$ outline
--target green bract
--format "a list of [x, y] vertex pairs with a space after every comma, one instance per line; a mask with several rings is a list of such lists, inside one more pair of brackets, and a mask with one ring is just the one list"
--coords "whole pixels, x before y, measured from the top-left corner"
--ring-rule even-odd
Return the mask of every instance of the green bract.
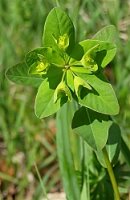
[[[112, 60], [115, 55], [116, 51], [116, 47], [113, 41], [114, 30], [112, 25], [112, 34], [107, 40], [107, 36], [105, 35], [105, 29], [103, 29], [105, 37], [102, 36], [102, 31], [95, 35], [94, 39], [85, 40], [79, 43], [75, 43], [75, 33], [73, 24], [71, 20], [68, 16], [64, 11], [57, 7], [51, 11], [47, 17], [44, 28], [43, 37], [43, 47], [38, 48], [31, 51], [26, 55], [24, 64], [19, 64], [15, 67], [11, 68], [7, 71], [7, 75], [11, 80], [16, 82], [21, 83], [39, 86], [41, 82], [35, 102], [35, 113], [39, 118], [46, 117], [56, 112], [65, 103], [73, 98], [80, 104], [95, 111], [103, 114], [114, 115], [118, 114], [119, 108], [117, 100], [114, 92], [110, 84], [103, 78], [102, 73], [104, 67]], [[109, 30], [109, 34], [111, 34], [110, 30], [111, 28], [107, 27], [106, 31]]]
[[71, 98], [71, 93], [69, 89], [65, 83], [66, 82], [61, 81], [57, 87], [54, 93], [54, 103], [58, 101], [57, 100], [63, 97], [64, 95], [68, 97], [68, 101], [69, 99], [71, 102], [72, 96]]
[[87, 82], [88, 81], [86, 81], [78, 76], [75, 76], [74, 79], [74, 83], [75, 91], [77, 96], [80, 96], [81, 88], [83, 87], [88, 89], [89, 90], [93, 89], [91, 87]]

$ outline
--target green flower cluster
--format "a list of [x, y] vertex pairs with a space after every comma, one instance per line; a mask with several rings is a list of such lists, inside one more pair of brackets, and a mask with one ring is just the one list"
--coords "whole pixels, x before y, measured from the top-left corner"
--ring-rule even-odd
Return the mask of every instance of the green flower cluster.
[[[76, 100], [80, 105], [90, 108], [100, 113], [114, 115], [118, 113], [119, 109], [118, 103], [114, 92], [111, 86], [105, 79], [102, 72], [104, 68], [112, 60], [115, 55], [116, 51], [116, 47], [114, 43], [109, 38], [104, 40], [100, 39], [100, 34], [102, 37], [102, 31], [96, 34], [94, 38], [82, 41], [78, 43], [75, 42], [75, 32], [73, 24], [71, 20], [66, 13], [59, 8], [54, 8], [49, 14], [46, 20], [44, 28], [43, 39], [43, 47], [38, 48], [31, 51], [26, 55], [24, 63], [16, 65], [16, 66], [8, 70], [7, 75], [10, 79], [18, 83], [21, 83], [39, 86], [38, 92], [36, 97], [35, 106], [35, 113], [39, 118], [46, 117], [58, 111], [62, 105], [68, 101]], [[110, 30], [115, 31], [114, 26], [105, 28], [110, 32]], [[108, 107], [111, 103], [111, 108]], [[15, 77], [21, 77], [19, 79]]]

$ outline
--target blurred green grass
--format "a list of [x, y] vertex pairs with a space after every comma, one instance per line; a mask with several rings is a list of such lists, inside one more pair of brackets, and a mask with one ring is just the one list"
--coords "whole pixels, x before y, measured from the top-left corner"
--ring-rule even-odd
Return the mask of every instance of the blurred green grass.
[[[52, 0], [48, 1], [44, 0], [22, 0], [0, 0], [0, 25], [1, 29], [0, 34], [0, 158], [0, 190], [1, 196], [7, 199], [14, 195], [16, 199], [41, 199], [40, 195], [42, 194], [42, 189], [38, 179], [34, 164], [36, 162], [47, 191], [57, 191], [61, 189], [60, 177], [58, 168], [55, 143], [55, 122], [53, 118], [46, 119], [41, 121], [36, 118], [33, 111], [34, 100], [36, 92], [36, 89], [16, 85], [6, 80], [5, 73], [6, 69], [22, 60], [27, 52], [33, 48], [41, 46], [41, 40], [44, 22], [49, 11], [56, 5], [56, 1]], [[130, 78], [129, 74], [130, 70], [130, 13], [130, 0], [97, 0], [99, 1], [91, 0], [61, 0], [59, 2], [61, 6], [70, 16], [74, 23], [76, 31], [76, 39], [77, 41], [89, 38], [101, 28], [106, 25], [113, 24], [117, 27], [117, 44], [118, 50], [117, 55], [106, 71], [107, 76], [114, 86], [121, 108], [120, 115], [115, 118], [121, 126], [123, 138], [130, 148]]]

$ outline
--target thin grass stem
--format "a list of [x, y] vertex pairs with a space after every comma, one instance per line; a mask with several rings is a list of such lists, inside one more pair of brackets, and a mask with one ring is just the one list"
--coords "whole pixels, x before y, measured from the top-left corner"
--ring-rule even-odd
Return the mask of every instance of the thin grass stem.
[[49, 200], [47, 196], [47, 195], [43, 182], [38, 169], [36, 163], [34, 163], [34, 165], [38, 178], [40, 182], [41, 187], [43, 191], [44, 197], [45, 195], [46, 200]]

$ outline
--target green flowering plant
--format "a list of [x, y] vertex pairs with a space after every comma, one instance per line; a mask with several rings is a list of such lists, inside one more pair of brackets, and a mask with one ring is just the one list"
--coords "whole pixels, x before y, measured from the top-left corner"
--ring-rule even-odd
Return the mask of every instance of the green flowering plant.
[[[6, 74], [8, 78], [16, 83], [38, 87], [38, 90], [35, 101], [35, 113], [37, 117], [42, 118], [47, 117], [58, 112], [57, 118], [58, 124], [57, 142], [59, 155], [60, 168], [63, 175], [63, 180], [66, 194], [72, 197], [70, 199], [79, 200], [80, 193], [77, 181], [73, 160], [78, 159], [71, 156], [70, 138], [64, 133], [65, 129], [61, 128], [63, 124], [62, 117], [66, 127], [66, 131], [70, 132], [70, 125], [73, 130], [94, 150], [101, 165], [108, 168], [112, 184], [114, 183], [115, 196], [119, 199], [119, 194], [114, 176], [112, 173], [110, 162], [114, 165], [116, 163], [120, 150], [120, 130], [117, 124], [111, 120], [110, 115], [117, 115], [119, 112], [119, 105], [114, 91], [111, 85], [105, 78], [103, 73], [104, 69], [113, 59], [116, 53], [116, 46], [114, 42], [115, 38], [115, 27], [111, 25], [100, 30], [92, 39], [88, 39], [77, 43], [75, 40], [75, 31], [73, 23], [67, 14], [60, 7], [54, 7], [47, 17], [44, 28], [42, 42], [42, 46], [31, 51], [26, 54], [24, 62], [18, 64], [8, 69]], [[68, 171], [67, 173], [64, 169], [67, 164], [70, 171], [73, 175], [73, 181], [71, 178]], [[71, 105], [75, 102], [80, 106], [75, 109]], [[60, 156], [63, 151], [66, 157]], [[79, 168], [80, 174], [83, 175], [80, 166]], [[66, 155], [66, 149], [70, 149], [67, 153]], [[70, 108], [70, 113], [66, 110]], [[84, 182], [80, 188], [83, 188]]]
[[[85, 40], [79, 43], [75, 43], [75, 36], [74, 27], [70, 19], [65, 12], [58, 8], [54, 8], [49, 14], [46, 20], [44, 28], [43, 39], [43, 47], [38, 48], [31, 51], [26, 55], [24, 63], [19, 64], [8, 70], [7, 75], [10, 79], [16, 82], [24, 84], [35, 85], [39, 87], [35, 103], [35, 111], [36, 115], [40, 118], [46, 117], [57, 112], [63, 104], [74, 99], [81, 105], [82, 105], [98, 112], [111, 115], [115, 115], [119, 112], [119, 108], [117, 100], [114, 92], [110, 84], [106, 80], [103, 75], [103, 70], [107, 65], [114, 57], [116, 52], [116, 48], [115, 44], [108, 39], [107, 41], [102, 41], [98, 40], [99, 33], [91, 39]], [[110, 26], [112, 31], [114, 32], [114, 27]], [[110, 27], [106, 27], [109, 29]]]

